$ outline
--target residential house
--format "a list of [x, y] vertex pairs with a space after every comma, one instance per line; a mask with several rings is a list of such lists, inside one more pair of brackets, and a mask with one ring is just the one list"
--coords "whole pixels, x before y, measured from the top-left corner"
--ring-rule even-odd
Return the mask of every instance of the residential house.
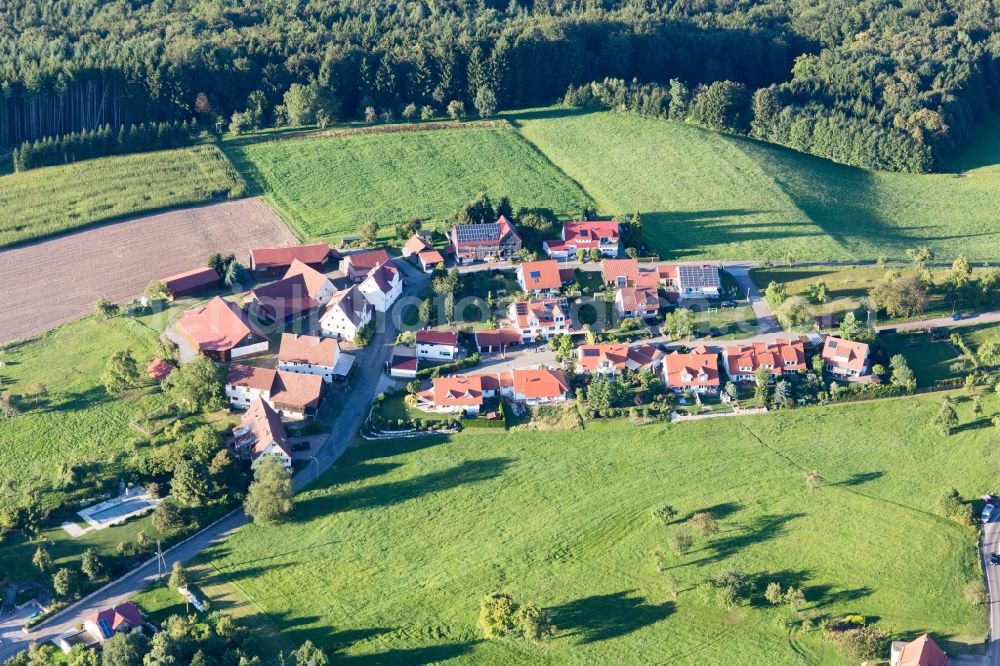
[[210, 267], [204, 267], [171, 276], [162, 280], [168, 291], [168, 300], [172, 301], [181, 296], [185, 296], [219, 286], [221, 278], [215, 269]]
[[721, 283], [720, 272], [718, 266], [709, 264], [699, 265], [690, 265], [682, 264], [676, 266], [676, 276], [675, 281], [676, 291], [680, 300], [699, 299], [716, 299], [720, 298]]
[[418, 359], [453, 361], [458, 357], [459, 350], [458, 345], [458, 332], [451, 332], [422, 330], [415, 333], [415, 340], [416, 354]]
[[365, 279], [357, 286], [377, 312], [383, 313], [388, 311], [401, 294], [403, 283], [399, 269], [393, 263], [389, 262], [373, 268]]
[[216, 296], [204, 306], [196, 307], [184, 313], [175, 325], [176, 329], [183, 339], [200, 353], [216, 361], [225, 362], [248, 355], [267, 352], [269, 341], [267, 336], [257, 328], [237, 305]]
[[635, 285], [639, 275], [639, 265], [637, 259], [605, 259], [602, 263], [602, 275], [605, 284], [619, 288]]
[[607, 221], [575, 221], [565, 223], [562, 228], [561, 240], [547, 240], [543, 242], [543, 249], [549, 257], [556, 259], [574, 259], [579, 248], [588, 251], [597, 248], [604, 257], [617, 257], [619, 253], [620, 235], [619, 224], [611, 219]]
[[411, 347], [396, 346], [393, 350], [392, 357], [388, 363], [390, 376], [396, 378], [403, 378], [412, 379], [416, 378], [418, 369], [418, 360], [415, 349]]
[[947, 666], [949, 662], [947, 655], [928, 634], [924, 634], [909, 642], [899, 641], [892, 642], [890, 652], [890, 666]]
[[500, 216], [496, 222], [490, 223], [456, 224], [449, 233], [449, 251], [454, 253], [457, 262], [461, 264], [491, 259], [507, 259], [516, 255], [523, 244], [513, 225], [504, 216]]
[[431, 273], [436, 268], [443, 267], [445, 260], [439, 251], [432, 248], [418, 253], [416, 257], [422, 269], [425, 273]]
[[341, 263], [341, 268], [347, 276], [352, 282], [358, 283], [366, 279], [373, 269], [390, 261], [389, 255], [385, 249], [378, 249], [367, 251], [354, 253], [346, 256]]
[[725, 347], [723, 351], [724, 364], [728, 377], [733, 381], [749, 382], [754, 381], [756, 370], [762, 366], [769, 369], [773, 378], [786, 374], [805, 370], [806, 366], [804, 345], [800, 339], [791, 339], [787, 340], [778, 340], [773, 343], [755, 343], [751, 345], [738, 345]]
[[428, 411], [443, 413], [461, 413], [473, 415], [479, 413], [485, 400], [499, 395], [530, 405], [554, 404], [565, 402], [569, 395], [569, 384], [562, 370], [536, 369], [516, 369], [495, 374], [479, 374], [439, 377], [432, 380], [432, 388], [417, 394], [419, 408]]
[[225, 393], [227, 400], [232, 407], [245, 410], [258, 397], [266, 402], [283, 417], [292, 420], [299, 420], [315, 415], [323, 395], [324, 382], [322, 376], [310, 374], [303, 374], [236, 364], [229, 366], [225, 387]]
[[641, 344], [629, 347], [628, 356], [626, 362], [626, 367], [631, 370], [639, 370], [647, 368], [655, 372], [659, 370], [662, 365], [666, 354], [662, 349], [650, 344]]
[[676, 351], [666, 355], [663, 368], [664, 381], [667, 387], [675, 393], [682, 393], [689, 390], [697, 393], [714, 395], [718, 393], [720, 385], [720, 377], [718, 363], [718, 353], [709, 350], [703, 346], [699, 346], [686, 353]]
[[617, 290], [615, 297], [615, 309], [618, 316], [625, 318], [655, 318], [659, 312], [660, 306], [660, 299], [656, 287], [622, 287]]
[[870, 349], [868, 344], [861, 342], [847, 340], [832, 336], [826, 336], [821, 353], [825, 369], [833, 375], [847, 377], [856, 377], [868, 374], [869, 370], [869, 363]]
[[560, 289], [562, 285], [559, 266], [556, 260], [551, 259], [521, 263], [516, 270], [516, 276], [518, 284], [525, 293], [532, 295], [550, 296]]
[[493, 330], [479, 330], [474, 333], [475, 342], [477, 350], [480, 354], [498, 352], [504, 352], [508, 347], [518, 345], [523, 341], [521, 330], [514, 328], [501, 328]]
[[98, 645], [102, 645], [116, 634], [129, 634], [136, 631], [141, 632], [145, 623], [145, 619], [138, 607], [130, 601], [98, 612], [86, 618], [84, 622], [84, 630], [94, 638]]
[[356, 284], [347, 289], [342, 290], [333, 297], [320, 317], [320, 335], [327, 337], [331, 337], [343, 340], [353, 340], [361, 329], [368, 325], [372, 320], [374, 308]]
[[294, 260], [282, 279], [251, 290], [244, 297], [244, 303], [248, 312], [266, 322], [289, 322], [318, 312], [333, 296], [337, 291], [332, 281], [323, 274], [298, 260]]
[[278, 356], [278, 370], [285, 372], [319, 375], [325, 383], [331, 383], [335, 377], [347, 377], [354, 361], [354, 356], [347, 354], [342, 354], [337, 339], [287, 333], [284, 333], [281, 338]]
[[250, 267], [257, 277], [262, 279], [282, 275], [297, 261], [321, 272], [326, 270], [331, 259], [337, 259], [340, 255], [326, 243], [315, 243], [290, 247], [253, 249], [250, 253]]
[[416, 233], [408, 239], [401, 249], [401, 255], [405, 258], [415, 255], [432, 248], [419, 233]]
[[251, 466], [256, 466], [258, 462], [269, 457], [277, 457], [287, 469], [292, 465], [292, 458], [284, 426], [278, 414], [264, 398], [258, 396], [250, 404], [246, 411], [242, 416], [240, 425], [233, 430], [234, 446], [237, 454], [251, 458]]
[[610, 343], [601, 344], [585, 344], [576, 348], [576, 371], [601, 376], [616, 376], [626, 369], [627, 365], [629, 349], [628, 344]]
[[523, 342], [529, 342], [539, 338], [547, 340], [554, 336], [570, 332], [572, 322], [569, 309], [568, 302], [565, 298], [551, 298], [523, 301], [513, 301], [508, 308], [508, 317], [513, 326], [519, 331]]

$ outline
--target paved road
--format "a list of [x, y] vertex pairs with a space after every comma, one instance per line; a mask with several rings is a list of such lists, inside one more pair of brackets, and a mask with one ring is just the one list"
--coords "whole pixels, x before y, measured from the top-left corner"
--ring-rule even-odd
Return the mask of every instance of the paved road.
[[736, 265], [725, 265], [725, 270], [732, 275], [737, 282], [742, 293], [747, 295], [750, 305], [758, 324], [760, 333], [781, 332], [781, 327], [762, 294], [750, 276], [748, 267], [744, 265]]
[[1000, 322], [1000, 310], [964, 315], [961, 320], [955, 321], [949, 316], [895, 324], [876, 325], [876, 331], [891, 329], [899, 331], [915, 331], [924, 330], [929, 327], [938, 328], [950, 328]]
[[[387, 325], [379, 327], [371, 343], [359, 357], [349, 388], [340, 393], [343, 401], [342, 408], [325, 442], [318, 450], [313, 461], [293, 477], [293, 489], [300, 491], [336, 461], [350, 444], [373, 402], [384, 366], [389, 357], [396, 334], [390, 318], [386, 318]], [[4, 635], [4, 643], [0, 647], [0, 663], [26, 647], [33, 641], [42, 642], [53, 639], [81, 622], [83, 618], [104, 608], [122, 603], [157, 579], [157, 566], [155, 561], [150, 561], [88, 596], [34, 628], [30, 634], [17, 633]], [[206, 549], [224, 539], [249, 521], [241, 508], [230, 513], [186, 541], [164, 552], [168, 570], [176, 560], [183, 562], [193, 558]], [[410, 272], [404, 265], [403, 272], [409, 274], [403, 296], [419, 294], [428, 278], [414, 270]]]
[[989, 558], [991, 554], [1000, 552], [1000, 512], [995, 512], [992, 521], [984, 526], [981, 550], [989, 595], [989, 607], [990, 644], [987, 662], [988, 666], [1000, 666], [1000, 565], [992, 565]]

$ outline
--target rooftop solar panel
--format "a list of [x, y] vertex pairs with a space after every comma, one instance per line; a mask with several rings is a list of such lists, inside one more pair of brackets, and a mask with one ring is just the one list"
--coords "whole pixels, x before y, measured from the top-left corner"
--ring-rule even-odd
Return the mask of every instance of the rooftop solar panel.
[[474, 224], [456, 225], [455, 230], [456, 236], [459, 242], [467, 242], [486, 241], [498, 239], [500, 234], [500, 226], [496, 223], [483, 223], [479, 224]]
[[102, 633], [105, 638], [110, 638], [113, 636], [113, 632], [110, 623], [107, 618], [100, 618], [98, 621], [98, 625]]

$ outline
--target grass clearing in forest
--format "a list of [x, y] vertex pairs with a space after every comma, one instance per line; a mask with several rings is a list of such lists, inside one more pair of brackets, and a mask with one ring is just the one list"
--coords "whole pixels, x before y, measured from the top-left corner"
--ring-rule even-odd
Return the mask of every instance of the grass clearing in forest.
[[561, 215], [578, 215], [584, 205], [591, 203], [585, 194], [510, 128], [471, 128], [377, 133], [336, 137], [312, 137], [235, 145], [226, 150], [247, 178], [253, 192], [263, 194], [302, 237], [338, 242], [342, 234], [354, 234], [367, 219], [379, 222], [386, 237], [395, 236], [394, 225], [413, 219], [441, 219], [482, 191], [495, 200], [507, 195], [516, 207], [546, 207]]
[[[969, 499], [995, 487], [996, 444], [989, 420], [1000, 401], [993, 393], [983, 397], [987, 416], [971, 424], [971, 400], [955, 395], [963, 425], [945, 444], [928, 423], [938, 407], [939, 395], [639, 428], [625, 421], [588, 423], [583, 431], [466, 432], [455, 436], [357, 443], [313, 488], [298, 496], [291, 518], [283, 524], [249, 525], [202, 555], [212, 568], [200, 585], [227, 584], [258, 609], [260, 622], [280, 629], [292, 646], [311, 638], [335, 657], [374, 664], [454, 660], [458, 663], [843, 663], [817, 631], [804, 631], [786, 609], [769, 607], [760, 598], [769, 580], [801, 587], [808, 599], [802, 614], [817, 619], [858, 612], [895, 637], [911, 637], [930, 628], [955, 652], [981, 642], [986, 631], [986, 612], [965, 600], [963, 586], [980, 577], [975, 531], [936, 515], [936, 500], [951, 485]], [[481, 597], [498, 590], [539, 604], [550, 613], [559, 632], [551, 642], [485, 641], [476, 623]], [[728, 610], [701, 598], [697, 586], [728, 567], [748, 574], [755, 590], [755, 603]], [[667, 548], [667, 535], [696, 511], [716, 513], [721, 530], [698, 538], [689, 554], [677, 557]], [[654, 521], [650, 510], [666, 502], [679, 510], [677, 522], [665, 528]], [[818, 470], [823, 482], [813, 491], [804, 483], [805, 470]], [[656, 572], [651, 552], [664, 549], [667, 576]], [[905, 565], [885, 558], [888, 551], [907, 554]]]
[[989, 122], [980, 129], [982, 141], [993, 148], [956, 157], [956, 163], [967, 169], [963, 174], [912, 174], [869, 172], [746, 138], [715, 133], [682, 123], [608, 112], [581, 113], [562, 108], [509, 113], [509, 118], [553, 163], [583, 187], [605, 214], [641, 212], [648, 244], [666, 259], [779, 259], [789, 254], [800, 260], [839, 260], [874, 259], [882, 253], [893, 259], [905, 259], [905, 249], [927, 244], [944, 260], [965, 253], [972, 260], [996, 260], [1000, 255], [1000, 231], [993, 212], [1000, 209], [1000, 172], [987, 155], [995, 155], [1000, 135]]
[[120, 156], [114, 156], [0, 176], [0, 248], [88, 226], [93, 224], [149, 211], [204, 202], [215, 198], [244, 196], [246, 184], [221, 151], [211, 144], [197, 147]]

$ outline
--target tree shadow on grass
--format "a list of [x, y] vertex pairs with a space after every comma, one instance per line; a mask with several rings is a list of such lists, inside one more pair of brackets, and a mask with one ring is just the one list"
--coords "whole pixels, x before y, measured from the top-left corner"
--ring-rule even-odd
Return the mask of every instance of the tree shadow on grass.
[[713, 564], [734, 557], [743, 549], [749, 546], [771, 540], [784, 535], [788, 523], [797, 518], [804, 517], [804, 513], [792, 513], [783, 515], [766, 515], [755, 518], [746, 526], [742, 528], [738, 526], [726, 534], [711, 541], [698, 551], [712, 553], [698, 559], [676, 565], [676, 567], [695, 565], [702, 566]]
[[620, 592], [581, 598], [556, 607], [550, 610], [553, 621], [561, 636], [580, 636], [580, 643], [591, 643], [619, 637], [656, 623], [671, 615], [676, 608], [672, 601], [657, 605], [648, 604], [633, 589]]
[[308, 522], [318, 516], [345, 511], [369, 509], [389, 506], [429, 494], [491, 479], [501, 475], [514, 460], [507, 458], [489, 458], [487, 459], [466, 461], [452, 468], [402, 480], [373, 484], [339, 493], [319, 494], [297, 501], [289, 522]]
[[854, 473], [846, 479], [829, 484], [833, 486], [846, 486], [853, 487], [862, 485], [866, 483], [880, 479], [885, 475], [885, 471], [873, 471], [871, 472], [864, 472]]
[[857, 601], [871, 595], [873, 590], [868, 586], [850, 589], [836, 589], [835, 586], [824, 584], [804, 586], [803, 591], [807, 601], [816, 609], [827, 605]]
[[337, 655], [334, 663], [352, 666], [396, 666], [400, 664], [429, 664], [442, 662], [457, 658], [470, 652], [477, 642], [470, 641], [459, 643], [451, 643], [410, 648], [399, 648], [387, 650], [376, 654], [351, 656]]

